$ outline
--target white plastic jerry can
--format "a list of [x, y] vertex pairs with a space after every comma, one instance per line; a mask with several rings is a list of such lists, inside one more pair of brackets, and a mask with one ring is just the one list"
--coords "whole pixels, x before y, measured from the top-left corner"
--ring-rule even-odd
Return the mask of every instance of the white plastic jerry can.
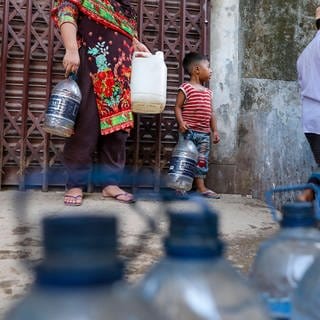
[[160, 113], [164, 110], [166, 102], [167, 80], [167, 68], [164, 59], [164, 53], [158, 50], [155, 54], [140, 52], [134, 52], [132, 60], [131, 89], [132, 112], [154, 114]]

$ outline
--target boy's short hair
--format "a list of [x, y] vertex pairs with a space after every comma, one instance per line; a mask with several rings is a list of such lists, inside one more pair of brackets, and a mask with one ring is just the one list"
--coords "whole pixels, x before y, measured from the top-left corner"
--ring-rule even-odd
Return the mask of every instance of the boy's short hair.
[[194, 64], [200, 62], [204, 60], [208, 60], [206, 56], [195, 52], [191, 52], [187, 54], [186, 54], [183, 60], [183, 67], [186, 72], [190, 75], [191, 75], [192, 68]]

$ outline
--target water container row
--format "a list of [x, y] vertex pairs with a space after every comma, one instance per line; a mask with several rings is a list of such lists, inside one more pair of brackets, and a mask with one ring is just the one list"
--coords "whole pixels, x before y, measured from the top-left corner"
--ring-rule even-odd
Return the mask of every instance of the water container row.
[[228, 320], [269, 319], [266, 309], [256, 292], [250, 285], [223, 257], [224, 245], [219, 236], [218, 216], [207, 204], [203, 198], [196, 197], [189, 200], [183, 211], [176, 201], [166, 203], [169, 226], [168, 234], [163, 242], [165, 254], [152, 268], [139, 283], [132, 288], [123, 281], [123, 265], [117, 254], [117, 223], [114, 217], [85, 215], [68, 217], [57, 216], [45, 218], [43, 222], [43, 236], [44, 258], [35, 269], [35, 281], [31, 289], [21, 301], [9, 311], [5, 320], [62, 320], [99, 320], [105, 319], [130, 320], [149, 319], [196, 320], [200, 319], [215, 320]]

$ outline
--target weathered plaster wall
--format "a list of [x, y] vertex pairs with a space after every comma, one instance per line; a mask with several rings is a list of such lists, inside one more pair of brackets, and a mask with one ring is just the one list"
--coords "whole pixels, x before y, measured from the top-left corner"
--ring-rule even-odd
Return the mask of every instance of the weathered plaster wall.
[[[314, 10], [319, 1], [293, 0], [212, 0], [212, 56], [213, 68], [218, 74], [213, 80], [212, 86], [215, 90], [218, 121], [222, 138], [221, 145], [213, 151], [208, 184], [220, 192], [229, 192], [251, 194], [255, 197], [263, 198], [263, 192], [272, 186], [305, 182], [315, 164], [301, 127], [301, 112], [299, 90], [296, 80], [296, 60], [305, 45], [311, 40], [315, 33], [314, 20]], [[234, 83], [238, 81], [239, 87]]]
[[240, 81], [239, 58], [239, 34], [238, 30], [239, 20], [239, 0], [211, 0], [212, 8], [211, 19], [212, 23], [211, 28], [211, 64], [213, 71], [213, 75], [211, 83], [214, 93], [214, 102], [218, 123], [218, 127], [221, 138], [221, 143], [214, 145], [211, 162], [210, 170], [208, 175], [207, 184], [220, 192], [229, 193], [234, 193], [234, 189], [236, 184], [236, 165], [237, 143], [237, 132], [240, 98]]

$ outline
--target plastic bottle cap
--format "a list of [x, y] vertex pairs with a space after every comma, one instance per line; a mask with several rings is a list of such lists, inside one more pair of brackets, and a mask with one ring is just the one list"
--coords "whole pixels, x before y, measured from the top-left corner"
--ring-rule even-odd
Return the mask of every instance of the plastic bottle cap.
[[181, 258], [211, 258], [221, 256], [223, 249], [223, 245], [218, 236], [218, 218], [216, 213], [207, 209], [200, 212], [180, 212], [168, 211], [170, 222], [170, 228], [168, 237], [165, 240], [165, 248], [168, 255], [171, 256]]
[[109, 216], [82, 216], [47, 217], [43, 221], [43, 237], [45, 257], [43, 261], [36, 267], [37, 279], [37, 284], [42, 285], [74, 286], [103, 284], [113, 282], [120, 279], [123, 273], [123, 268], [122, 264], [117, 257], [117, 222], [115, 217]]
[[316, 223], [314, 208], [313, 204], [310, 202], [295, 202], [291, 203], [283, 204], [282, 209], [283, 217], [280, 223], [281, 227], [314, 227]]

